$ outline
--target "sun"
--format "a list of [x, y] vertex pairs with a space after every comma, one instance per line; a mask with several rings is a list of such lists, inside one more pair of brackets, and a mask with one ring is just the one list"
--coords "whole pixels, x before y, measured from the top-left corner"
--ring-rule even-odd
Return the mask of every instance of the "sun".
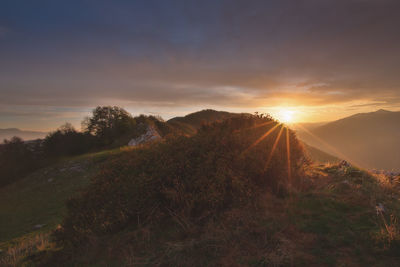
[[294, 118], [295, 112], [292, 110], [283, 109], [279, 111], [278, 116], [279, 121], [280, 121], [284, 123], [289, 123], [294, 122]]

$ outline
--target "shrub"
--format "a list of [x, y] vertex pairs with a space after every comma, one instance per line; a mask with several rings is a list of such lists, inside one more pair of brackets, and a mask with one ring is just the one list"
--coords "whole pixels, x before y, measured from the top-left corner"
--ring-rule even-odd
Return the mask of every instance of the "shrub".
[[127, 111], [122, 108], [114, 106], [115, 107], [107, 106], [97, 106], [92, 112], [92, 116], [85, 119], [82, 123], [83, 128], [86, 133], [98, 137], [102, 144], [107, 145], [111, 144], [116, 139], [122, 136], [127, 133], [133, 129], [136, 123], [132, 117]]
[[40, 150], [38, 147], [39, 145], [35, 142], [28, 143], [24, 142], [20, 137], [14, 137], [9, 140], [4, 140], [4, 144], [0, 145], [0, 186], [3, 186], [19, 179], [23, 177], [24, 175], [40, 166], [41, 158]]
[[[68, 214], [56, 236], [60, 243], [66, 246], [78, 246], [89, 239], [96, 238], [112, 233], [116, 233], [124, 229], [141, 225], [152, 225], [157, 228], [162, 227], [159, 222], [177, 224], [188, 229], [193, 225], [203, 225], [212, 218], [216, 218], [226, 210], [251, 205], [257, 205], [258, 198], [267, 191], [280, 195], [298, 182], [301, 176], [301, 167], [304, 158], [302, 148], [292, 131], [268, 117], [245, 115], [209, 125], [204, 125], [197, 134], [191, 137], [180, 137], [169, 138], [164, 142], [126, 152], [121, 156], [106, 164], [100, 173], [93, 180], [91, 185], [81, 196], [68, 202]], [[290, 169], [288, 162], [288, 150], [289, 154]], [[289, 139], [290, 147], [286, 146]]]
[[95, 146], [96, 142], [95, 138], [91, 134], [85, 133], [77, 132], [71, 124], [67, 123], [58, 129], [50, 134], [44, 139], [43, 146], [46, 156], [55, 157], [75, 155], [81, 154], [87, 152]]
[[86, 134], [94, 136], [98, 139], [98, 146], [116, 147], [126, 145], [130, 139], [135, 138], [145, 133], [145, 132], [149, 126], [154, 127], [162, 137], [175, 133], [177, 131], [171, 126], [163, 121], [161, 117], [141, 115], [134, 117], [122, 108], [118, 107], [105, 106], [101, 107], [99, 106], [93, 110], [92, 116], [85, 119], [82, 123], [83, 129]]

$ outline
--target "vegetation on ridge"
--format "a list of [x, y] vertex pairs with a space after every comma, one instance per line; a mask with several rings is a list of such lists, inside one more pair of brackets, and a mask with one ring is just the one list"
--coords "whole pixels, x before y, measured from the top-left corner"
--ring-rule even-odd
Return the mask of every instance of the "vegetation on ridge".
[[44, 234], [24, 240], [17, 241], [0, 255], [0, 262], [4, 265], [65, 266], [150, 266], [333, 266], [394, 266], [399, 262], [400, 242], [400, 229], [398, 221], [400, 210], [398, 179], [388, 179], [384, 176], [373, 176], [348, 164], [311, 165], [294, 133], [278, 122], [263, 116], [241, 115], [219, 122], [202, 126], [194, 136], [169, 135], [163, 141], [134, 148], [121, 149], [115, 156], [105, 158], [104, 164], [81, 194], [68, 201], [68, 211], [62, 223], [50, 238], [45, 232], [55, 227], [44, 227]]
[[[268, 117], [242, 116], [202, 127], [194, 137], [176, 137], [148, 147], [129, 151], [107, 164], [81, 197], [71, 200], [68, 204], [69, 213], [56, 235], [59, 243], [65, 248], [74, 249], [107, 237], [122, 233], [127, 236], [134, 235], [146, 228], [149, 232], [150, 238], [160, 245], [172, 238], [185, 240], [195, 238], [205, 233], [210, 225], [224, 218], [227, 213], [242, 209], [255, 210], [259, 209], [259, 199], [268, 193], [283, 196], [294, 187], [301, 184], [300, 178], [304, 160], [302, 149], [295, 136], [289, 129]], [[155, 253], [155, 251], [141, 250], [140, 238], [134, 241], [137, 245], [134, 254]], [[288, 168], [288, 149], [289, 151], [290, 170]], [[170, 228], [162, 235], [164, 227]], [[269, 132], [269, 136], [264, 135]]]
[[161, 136], [166, 136], [177, 132], [178, 131], [166, 123], [159, 117], [142, 115], [133, 118], [128, 112], [121, 108], [108, 106], [99, 107], [92, 110], [92, 115], [84, 119], [82, 123], [83, 128], [82, 131], [77, 131], [70, 123], [66, 123], [54, 131], [49, 133], [43, 140], [40, 139], [32, 141], [24, 142], [21, 138], [15, 137], [9, 140], [5, 140], [0, 146], [0, 187], [15, 182], [35, 170], [55, 163], [61, 158], [79, 155], [90, 152], [94, 152], [124, 146], [133, 138], [139, 136], [145, 132], [148, 126], [154, 127]]

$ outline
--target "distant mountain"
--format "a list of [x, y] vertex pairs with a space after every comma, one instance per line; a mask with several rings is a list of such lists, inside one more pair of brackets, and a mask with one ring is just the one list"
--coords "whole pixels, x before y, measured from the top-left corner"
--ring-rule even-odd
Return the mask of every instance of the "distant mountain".
[[241, 114], [237, 113], [232, 113], [223, 111], [219, 111], [208, 109], [196, 112], [187, 115], [183, 117], [176, 117], [171, 119], [167, 121], [168, 124], [180, 130], [184, 133], [190, 135], [194, 134], [202, 125], [202, 124], [209, 123], [230, 118]]
[[297, 123], [289, 124], [289, 127], [297, 132], [300, 132], [305, 130], [303, 129], [312, 130], [321, 126], [327, 124], [327, 122], [313, 122], [311, 123]]
[[385, 110], [379, 110], [375, 112], [355, 114], [355, 115], [331, 122], [307, 131], [298, 131], [299, 137], [309, 144], [341, 158], [351, 161], [356, 164], [366, 168], [390, 169], [400, 170], [400, 112], [393, 112]]
[[314, 163], [323, 164], [329, 163], [333, 164], [337, 163], [341, 161], [341, 159], [321, 150], [307, 144], [308, 143], [303, 142], [305, 153]]
[[4, 138], [5, 139], [9, 139], [15, 136], [17, 136], [23, 139], [24, 140], [32, 140], [45, 137], [47, 133], [44, 132], [30, 131], [21, 130], [16, 128], [9, 128], [5, 129], [0, 129], [0, 143], [3, 143]]

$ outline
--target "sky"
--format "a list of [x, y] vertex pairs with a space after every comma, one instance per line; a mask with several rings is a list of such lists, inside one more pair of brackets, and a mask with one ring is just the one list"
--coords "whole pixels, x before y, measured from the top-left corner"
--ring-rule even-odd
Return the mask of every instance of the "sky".
[[173, 1], [63, 0], [1, 0], [0, 5], [0, 128], [16, 127], [33, 130], [51, 130], [69, 121], [79, 128], [80, 122], [97, 105], [119, 105], [135, 115], [142, 113], [160, 115], [165, 119], [207, 108], [237, 112], [266, 112], [278, 117], [289, 112], [296, 121], [312, 122], [333, 120], [356, 113], [372, 111], [379, 109], [400, 110], [400, 0], [265, 0], [259, 1], [231, 0]]

